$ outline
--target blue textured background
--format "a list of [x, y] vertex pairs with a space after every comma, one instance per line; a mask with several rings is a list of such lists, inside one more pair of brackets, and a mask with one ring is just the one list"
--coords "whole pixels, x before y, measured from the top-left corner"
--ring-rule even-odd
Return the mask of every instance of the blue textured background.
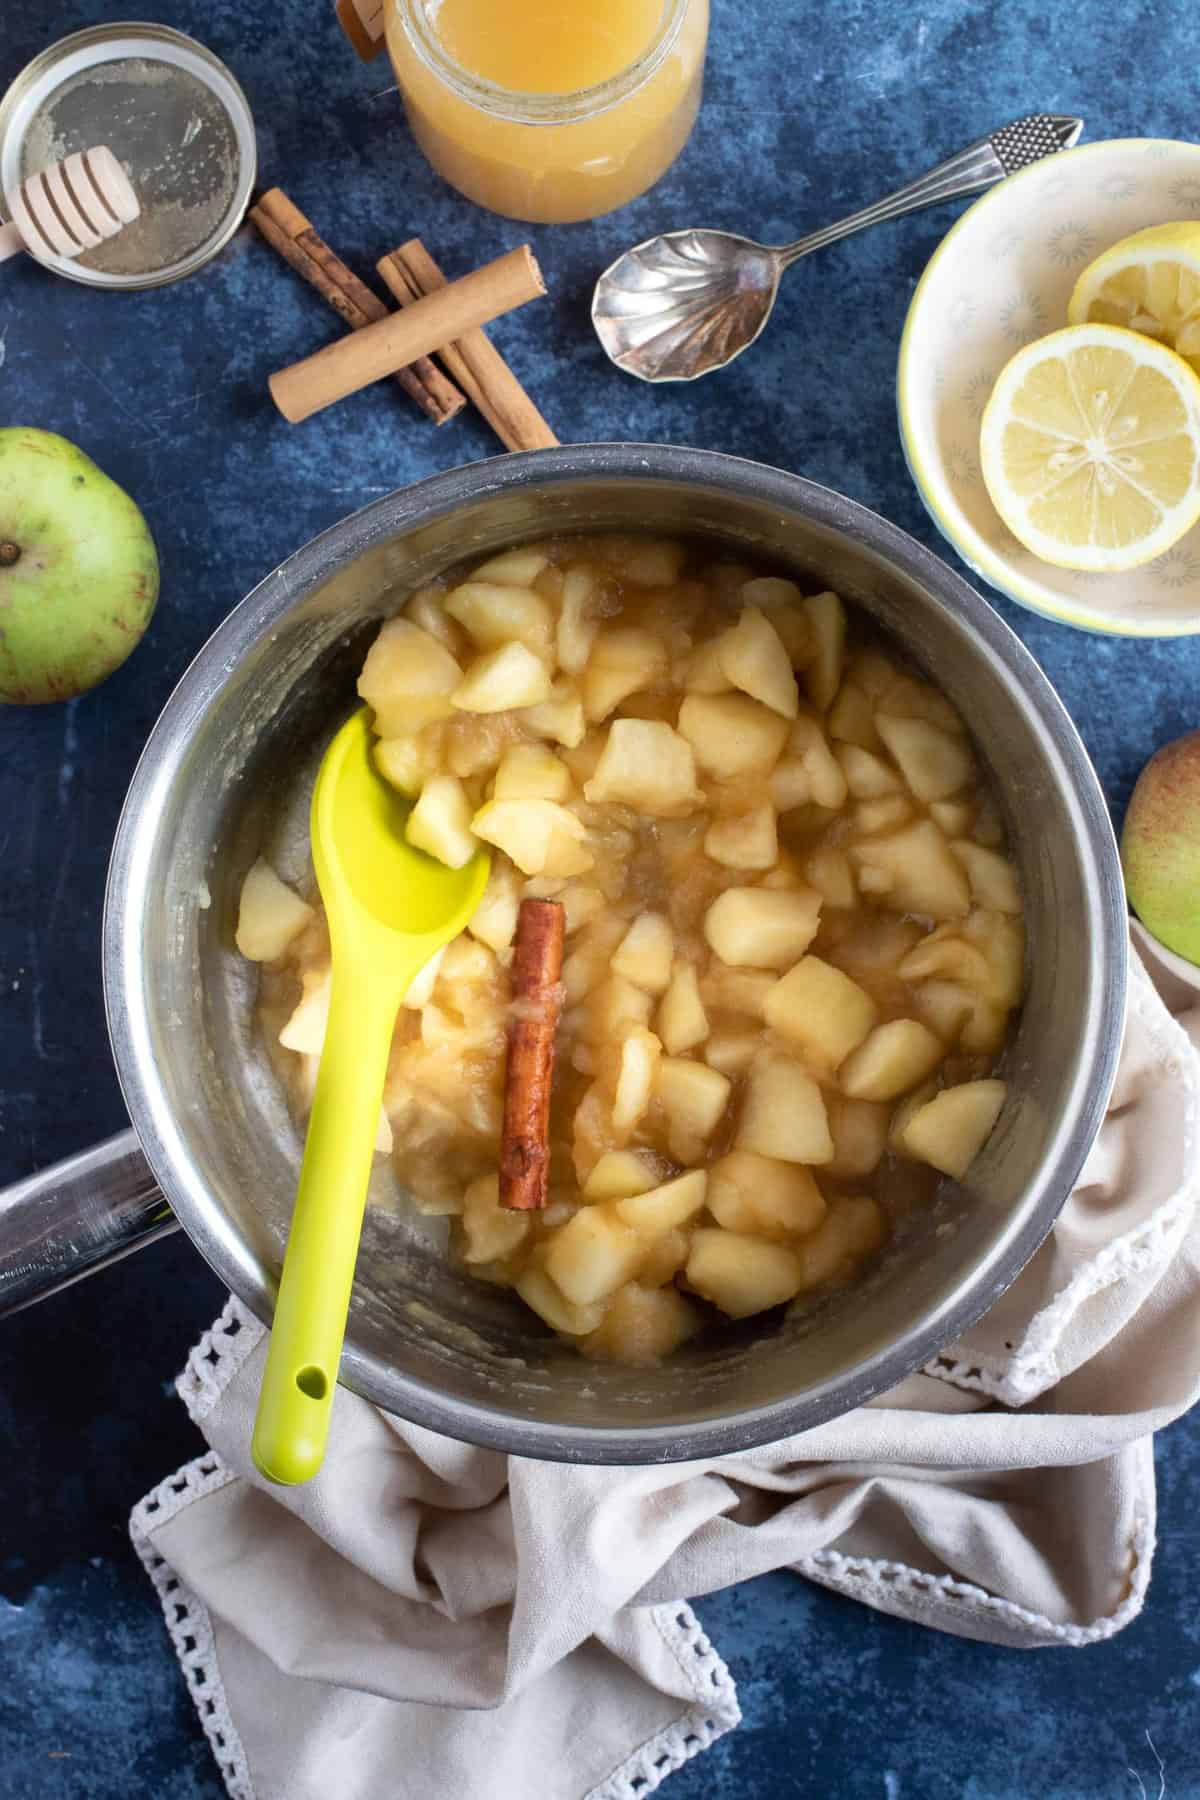
[[[65, 709], [0, 710], [0, 1183], [120, 1128], [125, 1120], [105, 1041], [98, 973], [99, 918], [107, 851], [123, 791], [148, 727], [187, 660], [233, 604], [287, 553], [374, 494], [495, 448], [473, 416], [435, 432], [390, 388], [373, 389], [295, 430], [283, 424], [266, 397], [265, 375], [333, 336], [332, 314], [245, 231], [216, 265], [178, 288], [128, 297], [99, 294], [11, 262], [0, 275], [0, 419], [54, 428], [79, 441], [145, 508], [163, 556], [163, 598], [145, 645], [101, 691]], [[590, 337], [586, 306], [592, 277], [624, 245], [686, 222], [748, 227], [777, 240], [829, 221], [1007, 118], [1034, 109], [1083, 112], [1089, 137], [1196, 130], [1196, 12], [1191, 2], [1088, 4], [717, 0], [706, 101], [694, 142], [659, 190], [619, 215], [587, 225], [530, 232], [553, 296], [498, 326], [495, 335], [565, 440], [624, 437], [692, 443], [756, 456], [843, 489], [939, 548], [902, 467], [891, 398], [894, 361], [906, 300], [952, 212], [921, 215], [832, 249], [792, 274], [766, 339], [736, 370], [694, 388], [646, 389], [611, 370]], [[667, 1785], [673, 1800], [810, 1795], [889, 1800], [1157, 1795], [1161, 1754], [1168, 1796], [1200, 1796], [1200, 1431], [1183, 1422], [1159, 1444], [1162, 1542], [1147, 1612], [1110, 1646], [1021, 1656], [911, 1629], [779, 1575], [704, 1601], [699, 1610], [739, 1681], [746, 1724]], [[172, 1239], [0, 1329], [0, 1795], [106, 1800], [145, 1795], [212, 1800], [221, 1790], [124, 1528], [131, 1502], [198, 1447], [169, 1381], [223, 1296], [185, 1240]], [[202, 38], [231, 63], [256, 110], [263, 182], [280, 182], [362, 274], [382, 251], [418, 230], [452, 274], [520, 242], [527, 231], [473, 210], [432, 177], [408, 139], [385, 61], [360, 66], [340, 37], [329, 0], [165, 0], [158, 16]], [[1065, 695], [1118, 814], [1140, 764], [1158, 742], [1197, 724], [1200, 644], [1089, 639], [999, 604]], [[122, 14], [96, 0], [2, 0], [0, 82], [58, 34]]]

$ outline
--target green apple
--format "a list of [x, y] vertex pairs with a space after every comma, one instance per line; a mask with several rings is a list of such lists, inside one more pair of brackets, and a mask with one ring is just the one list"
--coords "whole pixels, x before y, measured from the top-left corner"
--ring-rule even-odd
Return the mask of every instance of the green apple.
[[1162, 747], [1142, 769], [1131, 798], [1122, 833], [1121, 854], [1129, 900], [1147, 930], [1167, 948], [1200, 965], [1200, 731], [1194, 731]]
[[0, 703], [31, 704], [70, 699], [96, 685], [123, 663], [139, 642], [154, 610], [159, 584], [158, 558], [146, 521], [134, 501], [77, 447], [61, 436], [29, 426], [0, 427]]

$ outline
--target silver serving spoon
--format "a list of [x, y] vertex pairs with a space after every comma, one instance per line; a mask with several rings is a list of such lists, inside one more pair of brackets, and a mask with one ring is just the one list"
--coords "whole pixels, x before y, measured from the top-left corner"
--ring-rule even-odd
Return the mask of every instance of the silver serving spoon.
[[591, 318], [606, 353], [620, 368], [646, 381], [691, 380], [721, 368], [754, 343], [770, 316], [782, 273], [803, 256], [870, 226], [934, 204], [982, 192], [1016, 171], [1077, 143], [1085, 123], [1079, 117], [1036, 113], [1003, 126], [880, 201], [790, 245], [769, 248], [730, 232], [703, 229], [672, 232], [652, 238], [621, 255], [599, 278], [594, 293]]

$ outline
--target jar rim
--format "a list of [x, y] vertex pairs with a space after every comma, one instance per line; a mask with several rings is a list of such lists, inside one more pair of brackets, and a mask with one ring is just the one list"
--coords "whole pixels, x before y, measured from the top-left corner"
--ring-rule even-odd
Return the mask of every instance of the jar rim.
[[434, 32], [425, 0], [387, 0], [395, 9], [409, 46], [418, 59], [461, 99], [492, 116], [513, 123], [542, 126], [583, 122], [622, 103], [656, 74], [673, 49], [691, 0], [663, 0], [660, 23], [649, 45], [634, 61], [601, 83], [564, 93], [525, 94], [474, 74], [450, 55]]

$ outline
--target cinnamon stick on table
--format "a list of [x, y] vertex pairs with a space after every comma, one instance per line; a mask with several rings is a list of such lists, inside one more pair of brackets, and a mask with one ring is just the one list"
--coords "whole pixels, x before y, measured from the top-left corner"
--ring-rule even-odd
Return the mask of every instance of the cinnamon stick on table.
[[[560, 442], [518, 379], [482, 328], [464, 333], [458, 340], [438, 347], [437, 356], [509, 451], [553, 447]], [[448, 281], [419, 238], [413, 238], [377, 262], [376, 269], [402, 308], [446, 286]]]
[[[261, 195], [248, 215], [266, 242], [324, 298], [347, 326], [356, 331], [389, 315], [387, 305], [351, 271], [317, 233], [308, 219], [277, 186]], [[395, 379], [435, 424], [445, 423], [465, 407], [467, 397], [426, 355], [395, 371]]]
[[279, 410], [294, 424], [478, 327], [546, 293], [545, 283], [528, 243], [430, 293], [400, 312], [391, 313], [270, 377], [269, 386]]
[[511, 970], [512, 998], [507, 1035], [507, 1058], [499, 1171], [499, 1205], [514, 1210], [532, 1210], [546, 1206], [549, 1174], [549, 1120], [557, 1028], [563, 998], [560, 980], [565, 930], [565, 911], [558, 902], [527, 898], [520, 904]]

